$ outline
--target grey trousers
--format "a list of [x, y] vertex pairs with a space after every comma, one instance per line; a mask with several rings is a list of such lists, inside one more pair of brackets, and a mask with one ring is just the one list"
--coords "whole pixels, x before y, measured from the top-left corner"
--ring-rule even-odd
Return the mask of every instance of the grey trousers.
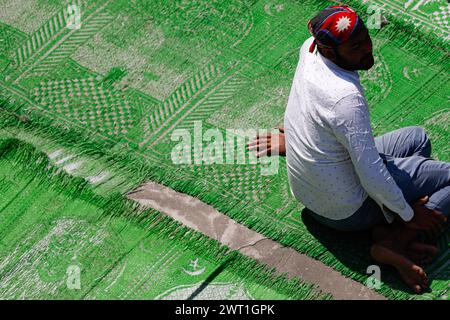
[[[432, 147], [424, 129], [416, 126], [411, 126], [396, 130], [375, 138], [376, 147], [388, 170], [401, 190], [407, 202], [411, 204], [423, 196], [429, 196], [429, 200], [425, 207], [440, 211], [448, 217], [450, 213], [450, 163], [435, 160], [430, 158]], [[385, 221], [384, 215], [376, 202], [369, 196], [360, 208], [350, 217], [340, 220], [332, 220], [318, 215], [310, 211], [311, 215], [320, 223], [341, 231], [356, 231], [365, 230]]]

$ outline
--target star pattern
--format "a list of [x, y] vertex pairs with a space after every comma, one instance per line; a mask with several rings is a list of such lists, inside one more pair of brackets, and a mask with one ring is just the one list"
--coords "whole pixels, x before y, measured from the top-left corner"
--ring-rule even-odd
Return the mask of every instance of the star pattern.
[[351, 23], [351, 19], [350, 21], [349, 17], [342, 17], [337, 21], [336, 25], [336, 29], [338, 32], [342, 32], [349, 28], [349, 27]]

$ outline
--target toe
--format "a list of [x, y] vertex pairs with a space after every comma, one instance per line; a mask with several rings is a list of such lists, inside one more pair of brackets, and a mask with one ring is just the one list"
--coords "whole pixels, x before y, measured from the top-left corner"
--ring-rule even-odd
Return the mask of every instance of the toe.
[[421, 284], [426, 287], [428, 286], [428, 279], [427, 275], [423, 269], [421, 268], [420, 267], [419, 274], [421, 278]]
[[420, 286], [421, 285], [413, 285], [413, 287], [412, 287], [415, 293], [417, 293], [417, 294], [421, 293], [422, 289]]

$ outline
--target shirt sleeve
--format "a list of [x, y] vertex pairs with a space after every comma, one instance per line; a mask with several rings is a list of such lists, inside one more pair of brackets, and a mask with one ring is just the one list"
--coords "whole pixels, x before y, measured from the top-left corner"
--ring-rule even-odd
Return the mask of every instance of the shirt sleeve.
[[365, 98], [359, 94], [352, 94], [343, 98], [336, 104], [332, 110], [331, 119], [331, 127], [337, 139], [347, 150], [362, 185], [371, 198], [375, 200], [380, 207], [388, 222], [393, 222], [393, 216], [387, 211], [383, 209], [383, 204], [390, 210], [396, 213], [405, 221], [410, 221], [413, 217], [414, 213], [412, 209], [405, 199], [402, 192], [390, 174], [382, 160], [376, 148], [375, 141], [372, 132], [368, 108]]

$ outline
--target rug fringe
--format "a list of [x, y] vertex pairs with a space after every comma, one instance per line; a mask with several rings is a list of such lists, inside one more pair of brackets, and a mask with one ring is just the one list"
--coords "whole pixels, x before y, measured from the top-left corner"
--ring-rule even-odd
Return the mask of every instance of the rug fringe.
[[22, 177], [28, 177], [39, 182], [40, 186], [54, 190], [72, 198], [80, 199], [99, 207], [104, 211], [102, 217], [111, 219], [115, 217], [124, 217], [129, 218], [129, 222], [137, 224], [149, 233], [168, 238], [179, 240], [186, 250], [191, 250], [211, 259], [216, 263], [221, 264], [226, 263], [227, 269], [239, 276], [254, 280], [259, 284], [288, 295], [294, 299], [321, 299], [330, 300], [332, 296], [321, 292], [316, 285], [303, 283], [300, 278], [288, 278], [285, 274], [275, 275], [275, 270], [221, 244], [215, 240], [208, 237], [183, 225], [169, 217], [153, 209], [145, 209], [137, 203], [125, 198], [122, 194], [117, 193], [104, 197], [95, 193], [92, 186], [83, 179], [71, 176], [50, 163], [45, 153], [39, 152], [31, 145], [15, 138], [0, 139], [0, 160], [7, 159]]

